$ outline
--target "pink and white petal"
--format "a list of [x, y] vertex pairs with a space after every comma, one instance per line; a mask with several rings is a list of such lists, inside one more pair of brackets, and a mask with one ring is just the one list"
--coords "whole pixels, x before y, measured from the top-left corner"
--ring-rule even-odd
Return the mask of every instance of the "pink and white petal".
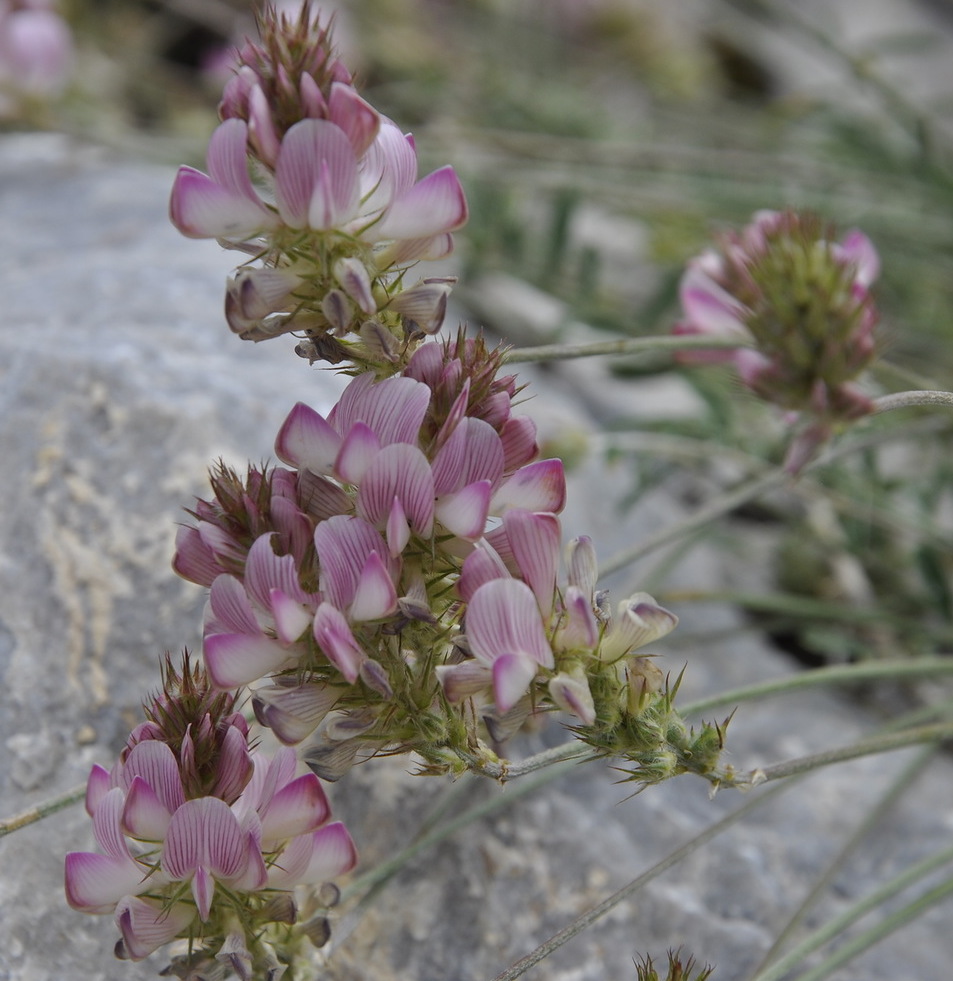
[[638, 593], [619, 604], [617, 612], [600, 645], [599, 655], [602, 660], [611, 663], [624, 656], [632, 650], [643, 646], [665, 636], [677, 626], [678, 618], [671, 612], [659, 606], [648, 593]]
[[457, 664], [436, 666], [435, 672], [446, 697], [453, 705], [465, 699], [489, 690], [492, 684], [493, 676], [490, 666], [474, 659], [470, 659]]
[[174, 880], [185, 880], [202, 867], [215, 877], [225, 879], [237, 877], [243, 873], [248, 863], [248, 843], [235, 815], [226, 803], [218, 798], [203, 797], [186, 801], [173, 815], [165, 841], [161, 863], [162, 870]]
[[868, 237], [859, 230], [854, 229], [847, 234], [836, 249], [843, 260], [853, 264], [856, 269], [856, 280], [862, 287], [869, 287], [878, 278], [880, 271], [880, 260], [876, 249]]
[[503, 515], [503, 523], [515, 560], [524, 578], [534, 592], [543, 618], [547, 621], [552, 612], [561, 547], [561, 528], [559, 520], [554, 514], [536, 513], [512, 507]]
[[368, 315], [374, 315], [377, 311], [377, 302], [373, 294], [371, 278], [366, 266], [357, 257], [342, 257], [335, 262], [332, 271], [335, 279], [345, 292], [354, 302], [362, 312]]
[[261, 628], [252, 608], [242, 582], [234, 576], [223, 574], [218, 576], [212, 584], [209, 597], [209, 607], [216, 623], [229, 632], [238, 632], [256, 636], [261, 633]]
[[308, 118], [320, 119], [328, 117], [328, 107], [320, 88], [311, 74], [302, 71], [299, 86], [299, 93], [303, 110], [303, 115]]
[[67, 901], [72, 908], [87, 913], [111, 913], [122, 898], [145, 890], [149, 884], [143, 877], [143, 870], [131, 859], [125, 859], [93, 853], [73, 852], [67, 854], [65, 860], [65, 889]]
[[688, 322], [696, 332], [718, 336], [734, 336], [745, 337], [749, 334], [743, 324], [745, 309], [743, 305], [710, 277], [698, 262], [692, 261], [688, 265], [679, 285], [679, 297]]
[[321, 685], [306, 684], [291, 688], [278, 685], [258, 688], [253, 695], [253, 706], [256, 717], [261, 724], [271, 729], [279, 740], [288, 745], [297, 744], [310, 735], [334, 706], [340, 697], [342, 689]]
[[482, 419], [470, 417], [460, 424], [466, 427], [467, 444], [465, 463], [460, 486], [482, 480], [488, 480], [495, 487], [503, 474], [504, 466], [504, 453], [502, 441], [494, 428]]
[[454, 248], [453, 234], [445, 233], [439, 235], [418, 239], [401, 239], [383, 244], [375, 250], [374, 254], [376, 263], [379, 269], [389, 269], [393, 267], [401, 267], [419, 261], [437, 261], [452, 255]]
[[385, 536], [390, 554], [394, 558], [402, 554], [410, 539], [411, 529], [406, 513], [399, 498], [395, 496], [392, 503], [385, 527]]
[[499, 434], [504, 453], [504, 472], [510, 472], [534, 459], [538, 455], [539, 449], [536, 426], [532, 419], [526, 416], [511, 416], [504, 424]]
[[205, 923], [209, 918], [215, 887], [215, 879], [207, 868], [203, 865], [199, 865], [195, 870], [191, 883], [191, 892], [201, 920]]
[[486, 663], [492, 663], [502, 654], [513, 653], [527, 656], [548, 668], [553, 666], [553, 654], [546, 636], [535, 596], [527, 583], [513, 579], [494, 579], [477, 589], [467, 607], [465, 629], [472, 654]]
[[458, 593], [465, 602], [469, 602], [478, 588], [491, 580], [501, 578], [511, 578], [511, 574], [500, 556], [487, 540], [477, 541], [473, 550], [464, 560], [457, 586]]
[[257, 151], [256, 155], [272, 169], [275, 167], [280, 151], [281, 142], [272, 117], [271, 107], [260, 85], [256, 84], [250, 90], [248, 100], [248, 126], [249, 140]]
[[262, 838], [267, 851], [268, 845], [314, 831], [327, 821], [332, 811], [316, 774], [309, 773], [299, 777], [282, 787], [271, 800], [262, 815]]
[[206, 161], [210, 177], [215, 182], [230, 192], [260, 205], [260, 200], [252, 184], [249, 174], [247, 152], [248, 126], [242, 119], [232, 118], [221, 122], [211, 136], [207, 150]]
[[[368, 556], [374, 551], [383, 558], [387, 553], [387, 547], [380, 533], [366, 521], [356, 516], [338, 515], [319, 523], [315, 529], [314, 538], [320, 569], [320, 589], [325, 599], [339, 609], [347, 609], [353, 600], [360, 575]], [[396, 573], [397, 563], [391, 563], [388, 567], [392, 575]]]
[[358, 622], [377, 620], [391, 615], [397, 608], [397, 593], [389, 571], [380, 555], [375, 551], [370, 553], [361, 571], [348, 613], [351, 619]]
[[539, 664], [531, 657], [522, 653], [504, 653], [495, 659], [492, 666], [494, 700], [498, 712], [506, 713], [515, 705], [526, 692], [536, 673]]
[[352, 684], [357, 680], [361, 663], [367, 656], [357, 643], [343, 614], [329, 603], [322, 603], [315, 616], [314, 627], [315, 640], [325, 655], [338, 669], [347, 681]]
[[123, 952], [130, 959], [136, 961], [141, 960], [165, 944], [184, 934], [195, 917], [195, 910], [186, 903], [175, 903], [170, 906], [160, 902], [140, 899], [129, 895], [116, 906], [116, 923], [122, 935]]
[[270, 606], [275, 622], [275, 627], [279, 640], [282, 644], [289, 645], [299, 640], [311, 624], [313, 616], [313, 609], [292, 598], [279, 589], [271, 589], [269, 593]]
[[127, 792], [122, 819], [122, 825], [125, 832], [132, 837], [144, 841], [163, 841], [171, 819], [171, 813], [165, 806], [155, 791], [143, 777], [137, 775], [132, 781]]
[[351, 427], [342, 443], [334, 463], [334, 473], [344, 483], [356, 485], [362, 481], [367, 470], [380, 451], [381, 445], [379, 438], [369, 426], [362, 422], [357, 422]]
[[233, 633], [215, 633], [205, 636], [203, 644], [203, 654], [207, 671], [214, 687], [221, 690], [235, 689], [288, 666], [295, 661], [295, 653], [262, 634], [256, 635]]
[[353, 841], [343, 822], [332, 822], [312, 834], [312, 851], [308, 865], [299, 879], [301, 883], [314, 885], [332, 880], [352, 870], [357, 863], [357, 851]]
[[305, 468], [315, 474], [332, 474], [335, 459], [340, 449], [342, 440], [340, 434], [317, 412], [300, 401], [295, 405], [282, 425], [275, 442], [275, 454], [284, 462], [300, 470]]
[[169, 815], [184, 803], [185, 795], [180, 774], [178, 762], [172, 749], [167, 743], [157, 740], [146, 740], [133, 747], [124, 761], [123, 779], [129, 782], [129, 788], [135, 777], [142, 777], [157, 795]]
[[270, 594], [272, 590], [279, 590], [287, 596], [300, 603], [304, 604], [312, 601], [313, 597], [302, 589], [297, 572], [297, 562], [292, 554], [280, 556], [275, 553], [274, 546], [277, 541], [277, 535], [273, 532], [258, 536], [249, 550], [245, 569], [244, 586], [248, 596], [266, 610], [270, 609]]
[[407, 443], [394, 443], [384, 447], [371, 463], [358, 490], [357, 514], [380, 529], [385, 526], [395, 497], [399, 499], [413, 531], [426, 538], [432, 533], [434, 511], [434, 482], [429, 462], [420, 449]]
[[362, 422], [371, 428], [379, 439], [382, 446], [397, 442], [418, 444], [419, 431], [427, 412], [431, 397], [430, 387], [407, 376], [395, 376], [376, 382], [372, 372], [366, 372], [354, 379], [345, 390], [338, 402], [329, 414], [328, 420], [340, 433], [347, 433], [355, 423]]
[[382, 118], [377, 136], [363, 157], [361, 171], [361, 215], [373, 215], [390, 204], [395, 197], [413, 186], [417, 173], [417, 155], [412, 139], [404, 135], [390, 119]]
[[337, 125], [326, 120], [306, 119], [292, 125], [284, 135], [276, 167], [276, 201], [281, 218], [293, 228], [309, 227], [323, 229], [334, 227], [350, 218], [356, 209], [358, 200], [357, 160], [346, 135]]
[[94, 764], [88, 778], [85, 799], [85, 807], [88, 814], [92, 816], [103, 799], [112, 786], [112, 778], [110, 772], [98, 764]]
[[[466, 460], [467, 444], [467, 427], [461, 424], [466, 407], [466, 401], [458, 396], [440, 432], [443, 442], [433, 459], [431, 466], [433, 477], [435, 494], [439, 496], [455, 492], [465, 483], [462, 478]], [[469, 390], [469, 379], [464, 387]]]
[[197, 529], [189, 526], [180, 526], [176, 535], [173, 568], [178, 575], [190, 581], [206, 587], [210, 586], [214, 580], [223, 570], [216, 560], [214, 552], [202, 539]]
[[590, 689], [584, 675], [581, 671], [578, 676], [560, 672], [549, 682], [549, 693], [555, 704], [564, 710], [576, 716], [585, 725], [589, 726], [593, 725], [596, 719], [596, 712]]
[[249, 753], [247, 732], [234, 725], [229, 725], [226, 730], [218, 760], [212, 794], [228, 802], [232, 801], [239, 797], [251, 778], [254, 769]]
[[447, 166], [435, 171], [395, 198], [386, 209], [381, 220], [364, 234], [374, 241], [393, 239], [418, 239], [453, 231], [467, 222], [468, 210], [465, 194], [453, 167]]
[[555, 642], [557, 649], [566, 651], [577, 650], [594, 651], [599, 643], [599, 625], [592, 607], [592, 592], [587, 593], [575, 586], [568, 586], [563, 595], [563, 618], [556, 632]]
[[482, 480], [471, 484], [456, 493], [444, 496], [436, 502], [435, 516], [439, 523], [456, 536], [471, 541], [479, 539], [485, 532], [491, 493], [491, 484], [489, 480]]
[[222, 186], [203, 173], [190, 167], [183, 166], [179, 170], [174, 181], [169, 208], [170, 219], [181, 234], [191, 238], [221, 238], [229, 240], [244, 240], [276, 226], [277, 218], [263, 205]]
[[362, 98], [352, 86], [337, 82], [332, 82], [328, 100], [328, 113], [330, 120], [342, 129], [348, 138], [357, 161], [363, 157], [376, 138], [381, 127], [381, 116], [371, 105]]
[[566, 496], [566, 484], [562, 462], [556, 458], [534, 462], [519, 469], [499, 487], [493, 497], [490, 510], [492, 514], [501, 514], [510, 508], [518, 508], [529, 511], [558, 513], [564, 508]]

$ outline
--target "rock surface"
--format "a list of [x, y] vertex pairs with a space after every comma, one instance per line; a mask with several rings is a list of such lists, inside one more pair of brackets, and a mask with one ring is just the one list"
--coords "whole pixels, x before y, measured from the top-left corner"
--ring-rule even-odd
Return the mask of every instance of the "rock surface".
[[[284, 341], [253, 347], [230, 337], [220, 314], [222, 281], [233, 262], [212, 243], [181, 240], [164, 216], [172, 171], [114, 159], [55, 136], [19, 136], [0, 139], [0, 197], [4, 323], [0, 329], [0, 388], [5, 504], [0, 513], [0, 816], [10, 816], [85, 781], [92, 762], [110, 763], [158, 679], [157, 660], [165, 650], [198, 645], [202, 592], [169, 571], [175, 525], [194, 494], [205, 492], [205, 467], [219, 455], [238, 466], [268, 457], [277, 427], [296, 398], [327, 409], [340, 387], [340, 379], [298, 361]], [[411, 841], [435, 811], [499, 799], [500, 809], [410, 861], [365, 908], [343, 913], [321, 976], [348, 981], [487, 981], [560, 928], [743, 802], [735, 791], [709, 798], [707, 785], [688, 776], [634, 797], [607, 765], [577, 766], [529, 794], [521, 780], [500, 788], [485, 781], [445, 782], [408, 776], [406, 760], [379, 760], [360, 768], [330, 791], [337, 815], [349, 823], [367, 870]], [[635, 977], [634, 958], [679, 946], [716, 966], [719, 981], [745, 978], [866, 810], [912, 757], [906, 752], [841, 766], [808, 778], [684, 861], [526, 975], [551, 981], [605, 981]], [[62, 855], [94, 844], [86, 815], [76, 806], [0, 840], [0, 981], [133, 980], [154, 977], [163, 959], [123, 965], [111, 956], [116, 933], [110, 917], [86, 917], [67, 908], [62, 893]], [[915, 860], [946, 845], [953, 825], [953, 767], [942, 757], [876, 828], [836, 878], [809, 919], [816, 926]], [[878, 723], [854, 704], [832, 694], [810, 693], [742, 706], [730, 728], [731, 759], [744, 769], [852, 741]], [[687, 664], [684, 700], [794, 670], [726, 609], [691, 607], [674, 635], [656, 647], [674, 671]], [[686, 506], [667, 487], [623, 514], [614, 508], [628, 481], [592, 454], [572, 475], [565, 534], [593, 533], [603, 555], [677, 518]], [[949, 901], [832, 976], [839, 981], [946, 981], [953, 952]], [[708, 588], [741, 575], [747, 558], [741, 546], [732, 554], [698, 547], [676, 575], [678, 586]], [[565, 373], [542, 377], [531, 410], [537, 417], [588, 426], [585, 406]], [[557, 725], [525, 738], [518, 752], [531, 753], [563, 738]], [[611, 582], [617, 600], [638, 586], [638, 569]]]

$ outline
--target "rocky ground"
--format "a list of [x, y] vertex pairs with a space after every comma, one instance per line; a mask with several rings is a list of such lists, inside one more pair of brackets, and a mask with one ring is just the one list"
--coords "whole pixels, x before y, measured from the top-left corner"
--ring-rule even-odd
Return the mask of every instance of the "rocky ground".
[[[0, 140], [0, 297], [0, 391], [4, 497], [0, 527], [0, 815], [8, 816], [83, 782], [93, 761], [109, 764], [138, 717], [140, 700], [156, 685], [158, 656], [198, 642], [203, 591], [174, 577], [169, 567], [176, 524], [194, 494], [204, 492], [206, 466], [219, 456], [235, 464], [268, 458], [275, 430], [296, 398], [326, 409], [341, 386], [339, 380], [296, 359], [283, 341], [255, 348], [229, 336], [220, 313], [222, 282], [232, 260], [212, 243], [184, 241], [170, 227], [164, 214], [173, 171], [118, 159], [55, 136], [8, 136]], [[362, 910], [341, 915], [323, 976], [344, 981], [487, 981], [579, 914], [743, 802], [737, 791], [709, 797], [707, 784], [688, 776], [633, 797], [610, 768], [577, 766], [531, 794], [481, 781], [456, 786], [456, 808], [508, 794], [514, 801], [411, 862]], [[833, 768], [800, 783], [656, 881], [527, 976], [552, 981], [619, 981], [636, 976], [632, 958], [678, 946], [715, 966], [718, 981], [745, 978], [864, 813], [911, 758], [908, 751]], [[0, 841], [0, 981], [134, 980], [156, 976], [160, 958], [130, 966], [113, 960], [114, 924], [69, 910], [62, 894], [62, 855], [93, 847], [89, 821], [77, 805]], [[906, 865], [947, 844], [953, 824], [953, 766], [940, 757], [838, 874], [809, 920], [820, 924]], [[811, 693], [742, 706], [730, 728], [730, 759], [744, 769], [851, 742], [879, 723], [854, 701], [836, 694]], [[366, 870], [407, 843], [449, 791], [444, 781], [411, 777], [403, 760], [378, 760], [330, 791], [336, 812], [352, 829]], [[690, 607], [677, 632], [657, 647], [673, 671], [686, 665], [685, 700], [797, 670], [726, 609]], [[688, 506], [670, 486], [623, 514], [614, 507], [628, 480], [591, 452], [572, 474], [565, 534], [592, 533], [604, 555], [678, 518]], [[838, 981], [947, 981], [953, 956], [948, 901], [833, 976]], [[540, 374], [531, 411], [550, 424], [591, 428], [590, 406], [570, 371]], [[680, 573], [686, 587], [709, 588], [752, 576], [753, 558], [742, 543], [728, 552], [699, 547]], [[527, 737], [518, 750], [529, 753], [561, 739], [557, 727]], [[616, 598], [638, 586], [638, 569], [612, 580]], [[652, 398], [682, 397], [673, 387]]]

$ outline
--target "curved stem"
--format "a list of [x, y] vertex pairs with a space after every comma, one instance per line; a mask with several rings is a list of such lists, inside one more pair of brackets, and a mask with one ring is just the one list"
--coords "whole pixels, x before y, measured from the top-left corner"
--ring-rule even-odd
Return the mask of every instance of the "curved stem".
[[722, 780], [723, 786], [735, 786], [743, 789], [760, 785], [764, 783], [797, 775], [825, 766], [879, 753], [892, 751], [910, 746], [938, 742], [953, 738], [953, 723], [945, 722], [873, 736], [849, 746], [800, 757], [770, 766], [753, 770], [743, 774], [729, 775]]
[[584, 344], [554, 344], [535, 347], [515, 348], [506, 352], [503, 359], [506, 364], [563, 360], [602, 355], [634, 354], [661, 351], [728, 349], [747, 347], [752, 344], [743, 338], [717, 338], [706, 335], [660, 335], [647, 337], [627, 338]]
[[726, 830], [756, 808], [770, 800], [776, 793], [785, 791], [795, 785], [792, 781], [776, 787], [764, 794], [760, 794], [680, 847], [602, 902], [580, 916], [548, 940], [493, 979], [493, 981], [514, 981], [562, 945], [580, 933], [631, 895]]
[[574, 740], [541, 752], [518, 762], [503, 760], [499, 762], [488, 761], [457, 749], [457, 754], [468, 766], [470, 771], [499, 781], [502, 783], [558, 763], [573, 761], [582, 762], [597, 759], [606, 755]]
[[953, 673], [953, 657], [928, 657], [846, 665], [829, 666], [752, 685], [711, 696], [680, 707], [680, 714], [685, 716], [701, 714], [715, 708], [774, 695], [779, 695], [823, 685], [845, 685], [886, 678], [897, 678], [909, 680]]
[[953, 393], [940, 390], [913, 390], [885, 395], [874, 400], [873, 415], [899, 408], [919, 406], [953, 408]]
[[0, 821], [0, 838], [30, 824], [34, 823], [51, 814], [55, 813], [84, 799], [86, 791], [86, 783], [73, 788], [56, 797], [50, 799], [9, 818]]

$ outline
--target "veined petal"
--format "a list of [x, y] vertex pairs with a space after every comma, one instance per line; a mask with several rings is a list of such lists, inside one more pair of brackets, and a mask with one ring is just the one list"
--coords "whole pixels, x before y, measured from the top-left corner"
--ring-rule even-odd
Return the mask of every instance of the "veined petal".
[[283, 138], [276, 168], [276, 200], [281, 218], [293, 228], [309, 227], [321, 230], [336, 227], [352, 217], [357, 207], [359, 193], [358, 188], [357, 159], [346, 135], [340, 127], [327, 120], [305, 119], [290, 127]]
[[274, 215], [260, 202], [252, 200], [222, 186], [206, 175], [190, 167], [184, 166], [179, 169], [174, 182], [170, 200], [170, 219], [181, 234], [193, 238], [221, 238], [231, 240], [247, 239], [278, 224]]
[[216, 560], [214, 551], [203, 540], [196, 528], [188, 526], [180, 526], [176, 534], [175, 545], [175, 552], [172, 565], [175, 572], [180, 576], [190, 581], [206, 587], [210, 586], [214, 580], [223, 570]]
[[527, 654], [519, 653], [504, 653], [494, 660], [492, 668], [494, 699], [498, 712], [506, 714], [526, 692], [536, 673], [538, 666], [537, 662]]
[[345, 483], [356, 485], [362, 481], [368, 468], [381, 449], [380, 440], [371, 428], [363, 422], [357, 422], [351, 427], [342, 443], [334, 464], [334, 474]]
[[248, 844], [235, 816], [227, 804], [218, 798], [204, 797], [186, 801], [173, 815], [165, 841], [161, 863], [162, 870], [174, 880], [186, 880], [203, 868], [215, 877], [227, 880], [240, 876], [248, 864]]
[[549, 682], [549, 692], [556, 705], [573, 714], [585, 725], [590, 726], [596, 721], [596, 714], [593, 699], [584, 673], [581, 671], [573, 673], [560, 672]]
[[401, 267], [419, 261], [436, 261], [447, 257], [452, 254], [454, 247], [453, 235], [448, 232], [434, 236], [418, 239], [401, 239], [386, 243], [375, 251], [375, 259], [379, 268], [383, 270], [395, 267]]
[[210, 139], [207, 152], [206, 161], [211, 179], [227, 190], [251, 201], [259, 201], [258, 196], [252, 184], [248, 170], [247, 151], [248, 125], [242, 120], [235, 117], [224, 121], [216, 128]]
[[370, 275], [364, 263], [355, 257], [342, 257], [335, 262], [333, 268], [333, 275], [345, 292], [366, 315], [374, 315], [377, 311], [377, 303], [374, 297]]
[[557, 649], [565, 651], [576, 650], [594, 651], [599, 642], [599, 624], [595, 616], [592, 605], [592, 592], [587, 593], [572, 585], [566, 588], [563, 597], [563, 616], [556, 633], [555, 642]]
[[132, 859], [125, 860], [96, 853], [71, 852], [65, 856], [65, 888], [67, 901], [72, 908], [87, 913], [107, 913], [113, 911], [121, 898], [146, 889], [149, 884], [143, 880], [143, 872]]
[[536, 424], [527, 416], [511, 416], [504, 424], [499, 433], [504, 453], [504, 472], [510, 472], [534, 459], [539, 451]]
[[253, 706], [256, 717], [261, 724], [272, 729], [278, 739], [285, 744], [296, 744], [311, 734], [337, 702], [343, 689], [322, 685], [305, 684], [290, 688], [279, 685], [265, 686], [257, 689], [253, 696]]
[[537, 663], [547, 667], [553, 667], [553, 654], [545, 634], [538, 605], [530, 587], [521, 581], [513, 579], [494, 579], [481, 586], [473, 595], [467, 607], [465, 626], [466, 634], [473, 655], [489, 665], [504, 654], [520, 654], [531, 658]]
[[382, 117], [376, 137], [364, 155], [361, 166], [361, 215], [372, 215], [387, 207], [396, 196], [413, 186], [417, 173], [417, 156], [412, 140], [405, 136], [391, 120]]
[[532, 512], [512, 507], [503, 515], [503, 525], [515, 560], [524, 578], [534, 592], [543, 617], [546, 621], [552, 613], [561, 541], [561, 529], [559, 519], [553, 514]]
[[407, 376], [394, 376], [376, 382], [371, 371], [356, 377], [348, 386], [328, 416], [328, 420], [338, 432], [346, 434], [356, 422], [363, 422], [376, 434], [382, 446], [397, 442], [417, 444], [420, 429], [430, 403], [431, 391], [428, 386]]
[[261, 635], [261, 628], [255, 616], [242, 582], [234, 576], [223, 574], [216, 578], [211, 587], [209, 598], [209, 608], [216, 623], [226, 630], [254, 635]]
[[357, 160], [362, 158], [377, 136], [381, 126], [381, 118], [379, 113], [357, 93], [353, 86], [337, 82], [332, 82], [328, 102], [328, 112], [330, 120], [342, 129], [348, 138]]
[[460, 486], [487, 479], [495, 487], [503, 474], [504, 462], [504, 453], [502, 441], [492, 426], [480, 418], [469, 417], [460, 423], [466, 430], [466, 454]]
[[122, 934], [123, 953], [130, 959], [136, 961], [141, 960], [160, 947], [184, 933], [195, 917], [195, 910], [186, 903], [175, 903], [170, 906], [154, 900], [143, 900], [133, 896], [127, 896], [116, 906], [116, 923]]
[[[354, 598], [361, 573], [371, 552], [376, 552], [383, 559], [388, 553], [384, 540], [378, 531], [364, 519], [354, 516], [338, 515], [319, 523], [315, 529], [314, 538], [320, 569], [320, 587], [323, 597], [340, 611], [348, 609]], [[396, 572], [396, 562], [387, 566], [392, 575]]]
[[401, 554], [408, 544], [411, 533], [411, 527], [405, 511], [399, 497], [395, 496], [388, 514], [385, 530], [385, 536], [391, 556], [395, 558]]
[[171, 819], [171, 814], [149, 783], [140, 776], [136, 776], [132, 781], [127, 792], [122, 821], [123, 828], [131, 837], [146, 841], [163, 841]]
[[378, 528], [385, 525], [395, 497], [399, 499], [412, 528], [418, 534], [424, 537], [431, 535], [434, 515], [434, 488], [432, 471], [426, 457], [417, 447], [406, 443], [394, 443], [383, 448], [374, 459], [365, 474], [358, 491], [357, 513]]
[[619, 604], [618, 611], [603, 639], [599, 649], [599, 655], [602, 660], [610, 663], [617, 660], [632, 650], [643, 646], [666, 635], [674, 629], [679, 619], [671, 612], [659, 606], [648, 593], [637, 593]]
[[549, 459], [534, 462], [519, 469], [498, 488], [491, 503], [491, 514], [501, 514], [510, 508], [518, 508], [530, 511], [559, 513], [565, 505], [566, 491], [565, 476], [561, 460]]
[[317, 777], [311, 772], [288, 783], [275, 794], [262, 815], [262, 838], [266, 845], [314, 831], [326, 822], [331, 812], [327, 799]]
[[217, 633], [208, 635], [204, 638], [203, 653], [206, 667], [211, 681], [217, 689], [228, 690], [241, 687], [280, 669], [293, 659], [293, 653], [275, 641], [261, 634], [255, 635], [232, 633]]
[[284, 462], [300, 470], [304, 468], [316, 474], [329, 474], [333, 472], [334, 462], [342, 442], [341, 435], [313, 409], [300, 402], [295, 405], [282, 425], [275, 442], [275, 454]]
[[464, 699], [488, 690], [492, 684], [493, 676], [490, 666], [473, 658], [460, 663], [451, 665], [437, 665], [434, 670], [446, 697], [451, 703], [456, 704]]
[[111, 789], [112, 783], [110, 771], [98, 764], [94, 764], [88, 778], [85, 799], [85, 807], [88, 814], [92, 817], [107, 792]]
[[129, 753], [124, 763], [123, 776], [124, 781], [129, 781], [129, 790], [135, 777], [142, 777], [156, 795], [169, 816], [185, 801], [185, 796], [177, 760], [169, 745], [158, 740], [147, 740], [136, 744]]
[[380, 619], [393, 613], [397, 607], [397, 594], [392, 578], [380, 555], [375, 551], [370, 553], [360, 573], [350, 608], [348, 612], [352, 620], [360, 622]]
[[476, 542], [474, 549], [464, 560], [457, 586], [457, 590], [462, 599], [469, 603], [477, 589], [485, 583], [497, 578], [512, 578], [503, 560], [489, 542], [484, 539]]
[[361, 663], [367, 656], [357, 643], [344, 615], [329, 603], [324, 603], [318, 608], [314, 622], [314, 635], [317, 643], [326, 656], [338, 669], [348, 682], [352, 684], [357, 680]]
[[272, 590], [279, 590], [284, 594], [300, 603], [309, 603], [314, 598], [301, 588], [297, 572], [297, 563], [293, 555], [277, 556], [273, 547], [277, 535], [272, 531], [258, 537], [249, 549], [245, 572], [244, 584], [247, 594], [264, 609], [270, 609], [270, 594]]
[[299, 881], [304, 884], [319, 884], [336, 878], [352, 870], [357, 862], [357, 851], [353, 841], [343, 822], [332, 822], [312, 834], [312, 851], [308, 865], [301, 875]]
[[436, 504], [435, 515], [440, 524], [453, 534], [469, 541], [474, 541], [482, 536], [485, 531], [490, 501], [491, 485], [490, 480], [482, 480], [471, 484], [456, 493], [444, 496]]
[[458, 177], [452, 167], [447, 166], [435, 171], [401, 194], [388, 206], [380, 222], [373, 226], [366, 234], [376, 241], [391, 239], [418, 239], [453, 231], [466, 223], [468, 212], [466, 198]]

